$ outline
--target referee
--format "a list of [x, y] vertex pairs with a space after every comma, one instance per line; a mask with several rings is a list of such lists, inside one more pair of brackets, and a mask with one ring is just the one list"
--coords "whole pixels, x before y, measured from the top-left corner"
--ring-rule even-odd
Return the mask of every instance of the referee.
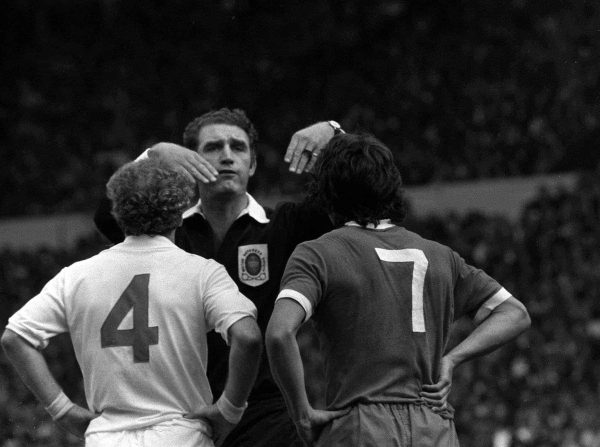
[[[188, 124], [183, 137], [184, 147], [172, 144], [159, 144], [147, 151], [147, 156], [157, 158], [185, 172], [197, 181], [200, 201], [186, 213], [181, 227], [176, 231], [175, 240], [177, 245], [187, 251], [216, 261], [223, 265], [241, 290], [258, 308], [258, 324], [263, 334], [269, 321], [283, 272], [288, 258], [298, 243], [318, 237], [333, 228], [329, 216], [323, 209], [310, 203], [283, 203], [274, 210], [262, 207], [247, 191], [248, 180], [255, 174], [257, 132], [243, 110], [223, 108], [206, 113]], [[264, 355], [256, 383], [248, 401], [248, 407], [238, 425], [225, 441], [225, 447], [287, 447], [302, 444], [287, 413], [284, 400], [271, 374], [267, 359]], [[293, 172], [300, 173], [311, 169], [321, 150], [334, 135], [343, 131], [335, 121], [318, 123], [296, 132], [292, 138], [285, 157]], [[214, 395], [219, 396], [228, 374], [228, 348], [219, 336], [212, 333], [209, 337], [208, 375]], [[109, 213], [110, 203], [104, 199], [97, 211], [95, 219], [98, 229], [113, 242], [120, 242], [122, 234]]]

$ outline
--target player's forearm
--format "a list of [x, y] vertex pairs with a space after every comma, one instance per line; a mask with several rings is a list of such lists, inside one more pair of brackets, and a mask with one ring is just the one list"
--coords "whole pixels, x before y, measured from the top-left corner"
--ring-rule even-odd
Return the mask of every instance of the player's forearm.
[[11, 330], [7, 329], [2, 336], [1, 342], [5, 352], [10, 361], [25, 384], [45, 407], [48, 407], [62, 391], [62, 390], [52, 375], [50, 371], [43, 355], [23, 338]]
[[268, 330], [266, 337], [266, 345], [272, 373], [283, 394], [291, 417], [295, 421], [301, 418], [311, 408], [306, 391], [304, 379], [304, 370], [295, 332]]
[[513, 297], [501, 304], [492, 311], [464, 340], [448, 353], [444, 356], [456, 366], [464, 362], [493, 351], [516, 337], [530, 326], [530, 319], [528, 313], [523, 305]]
[[253, 318], [246, 318], [244, 322], [237, 323], [246, 327], [238, 334], [234, 334], [231, 338], [231, 346], [229, 358], [229, 372], [224, 391], [225, 395], [234, 406], [239, 407], [244, 406], [255, 382], [259, 367], [262, 350], [262, 338], [260, 331]]

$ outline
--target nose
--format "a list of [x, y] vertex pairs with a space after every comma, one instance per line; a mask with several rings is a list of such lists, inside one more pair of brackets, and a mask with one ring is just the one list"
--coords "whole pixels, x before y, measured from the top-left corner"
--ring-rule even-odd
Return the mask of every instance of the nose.
[[227, 142], [223, 147], [221, 153], [220, 161], [223, 163], [233, 163], [233, 153], [231, 147]]

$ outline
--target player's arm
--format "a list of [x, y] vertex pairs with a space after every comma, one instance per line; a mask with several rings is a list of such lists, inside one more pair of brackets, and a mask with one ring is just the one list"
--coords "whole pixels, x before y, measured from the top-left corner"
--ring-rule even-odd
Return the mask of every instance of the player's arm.
[[319, 154], [329, 141], [338, 133], [344, 132], [336, 121], [324, 121], [312, 125], [295, 132], [291, 139], [284, 157], [284, 161], [290, 164], [289, 170], [298, 174], [305, 172], [310, 172], [313, 168]]
[[257, 376], [262, 350], [262, 336], [255, 319], [251, 317], [245, 317], [232, 324], [228, 331], [228, 338], [230, 342], [229, 365], [229, 371], [224, 391], [215, 404], [208, 406], [193, 414], [185, 414], [189, 418], [205, 418], [209, 420], [213, 429], [213, 440], [216, 446], [220, 446], [226, 437], [240, 420], [247, 406], [247, 400]]
[[95, 416], [92, 412], [75, 404], [70, 401], [54, 378], [49, 369], [46, 361], [42, 354], [24, 338], [7, 328], [1, 338], [0, 342], [8, 358], [25, 384], [33, 393], [60, 427], [81, 438], [82, 438], [89, 423]]
[[336, 418], [346, 414], [347, 410], [335, 411], [323, 411], [313, 409], [307, 396], [304, 379], [304, 370], [296, 335], [306, 315], [304, 308], [295, 300], [284, 297], [276, 301], [273, 312], [266, 331], [266, 347], [273, 376], [282, 392], [289, 412], [300, 436], [306, 445], [312, 445], [324, 425]]
[[123, 232], [117, 223], [117, 222], [111, 213], [111, 201], [106, 197], [102, 197], [96, 210], [93, 219], [97, 229], [103, 235], [111, 242], [115, 244], [123, 241], [125, 237]]
[[288, 409], [293, 420], [296, 421], [307, 415], [311, 408], [305, 388], [304, 371], [299, 348], [296, 337], [297, 332], [305, 318], [306, 314], [302, 306], [292, 299], [283, 298], [277, 300], [266, 331], [266, 345], [268, 357], [273, 375], [283, 393]]
[[227, 381], [224, 389], [223, 394], [235, 407], [244, 407], [257, 375], [259, 365], [262, 352], [262, 335], [254, 317], [247, 317], [239, 320], [230, 327], [228, 333], [230, 342], [229, 367], [229, 371]]
[[457, 366], [467, 361], [490, 352], [509, 342], [530, 327], [531, 321], [528, 313], [524, 305], [514, 297], [511, 296], [492, 308], [485, 303], [478, 310], [474, 319], [476, 327], [466, 338], [443, 357], [440, 372], [440, 378], [436, 384], [430, 385], [423, 384], [422, 397], [437, 408], [444, 409], [447, 403], [447, 398], [451, 387], [453, 370]]
[[530, 327], [531, 321], [525, 306], [518, 300], [511, 296], [489, 311], [480, 309], [474, 321], [477, 325], [473, 331], [459, 344], [444, 356], [455, 366], [479, 356], [489, 353], [510, 341]]

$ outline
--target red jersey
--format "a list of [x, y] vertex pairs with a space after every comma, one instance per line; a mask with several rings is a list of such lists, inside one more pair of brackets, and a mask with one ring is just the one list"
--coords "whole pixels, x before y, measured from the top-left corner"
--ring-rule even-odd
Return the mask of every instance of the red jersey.
[[309, 319], [314, 314], [325, 356], [326, 378], [326, 404], [329, 409], [345, 407], [354, 403], [418, 403], [422, 384], [434, 384], [438, 378], [440, 361], [445, 351], [452, 322], [463, 315], [475, 313], [482, 305], [495, 306], [511, 295], [482, 270], [469, 265], [450, 248], [426, 239], [401, 227], [386, 224], [370, 229], [349, 224], [315, 240], [300, 244], [295, 250], [286, 267], [279, 296], [293, 299], [303, 306]]

